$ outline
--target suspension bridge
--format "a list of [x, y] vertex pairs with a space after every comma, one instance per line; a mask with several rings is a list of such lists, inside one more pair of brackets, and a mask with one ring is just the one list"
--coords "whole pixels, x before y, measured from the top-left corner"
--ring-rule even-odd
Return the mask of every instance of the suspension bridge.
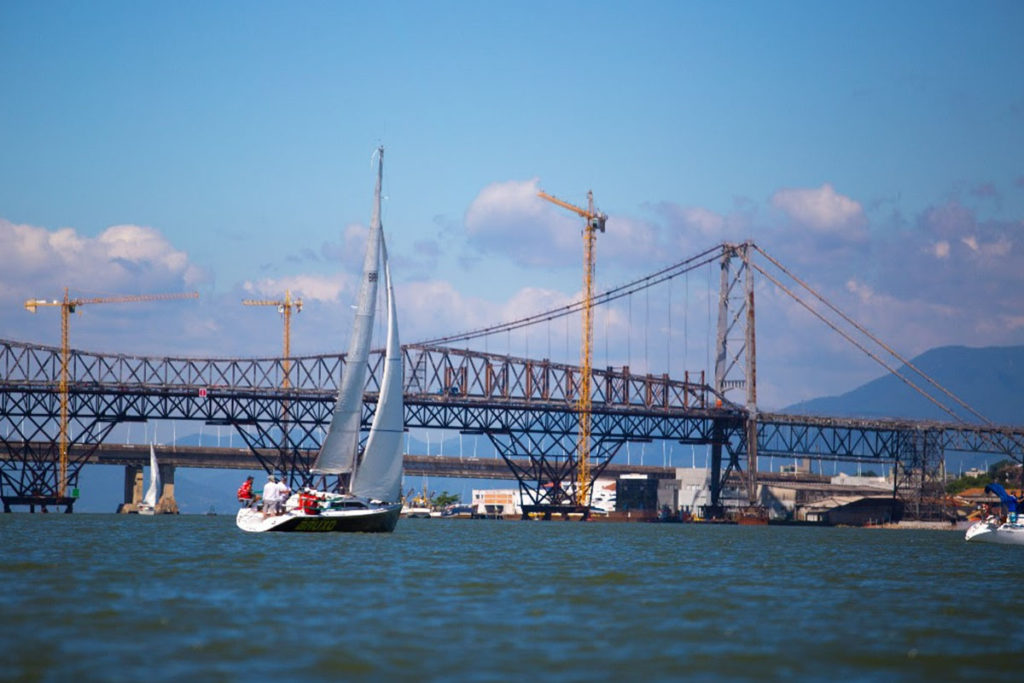
[[[547, 514], [587, 511], [580, 497], [580, 387], [587, 387], [589, 402], [587, 484], [601, 475], [626, 443], [662, 441], [709, 447], [711, 514], [720, 514], [725, 481], [743, 481], [751, 506], [755, 503], [759, 458], [772, 457], [887, 463], [898, 471], [897, 492], [920, 500], [935, 493], [936, 473], [946, 451], [993, 453], [1021, 462], [1024, 457], [1024, 427], [994, 425], [840, 311], [763, 250], [749, 243], [723, 244], [644, 277], [594, 295], [592, 306], [606, 305], [702, 268], [720, 268], [714, 367], [678, 376], [631, 373], [628, 367], [590, 368], [585, 381], [581, 365], [459, 348], [454, 346], [577, 314], [587, 306], [582, 301], [498, 325], [403, 346], [405, 427], [447, 430], [487, 437], [523, 492], [526, 511]], [[0, 340], [0, 495], [6, 512], [17, 506], [49, 505], [71, 511], [79, 474], [117, 425], [157, 420], [182, 420], [234, 428], [258, 466], [285, 473], [293, 489], [312, 481], [308, 453], [318, 450], [346, 364], [342, 354], [270, 358], [157, 358], [68, 350], [66, 360], [60, 348]], [[766, 279], [850, 342], [944, 410], [951, 420], [866, 419], [773, 413], [757, 407], [754, 274]], [[376, 404], [383, 361], [381, 352], [371, 353], [362, 422], [368, 427]], [[59, 454], [61, 434], [69, 440], [63, 457]]]

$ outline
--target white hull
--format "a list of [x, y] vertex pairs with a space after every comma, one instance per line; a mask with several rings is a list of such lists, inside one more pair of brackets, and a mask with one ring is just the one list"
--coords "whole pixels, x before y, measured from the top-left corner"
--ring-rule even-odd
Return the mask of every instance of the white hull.
[[137, 512], [140, 515], [146, 515], [151, 516], [155, 514], [154, 508], [146, 506], [140, 506]]
[[969, 542], [977, 542], [1015, 545], [1024, 545], [1024, 524], [1007, 522], [1002, 524], [994, 516], [976, 523], [969, 527], [964, 538]]
[[380, 505], [366, 502], [356, 498], [349, 498], [345, 500], [346, 507], [322, 510], [314, 514], [308, 514], [294, 504], [294, 496], [283, 514], [272, 516], [264, 516], [262, 512], [252, 508], [241, 508], [236, 515], [236, 525], [244, 531], [257, 533], [268, 531], [291, 532], [360, 532], [373, 533], [393, 531], [399, 518], [401, 505]]

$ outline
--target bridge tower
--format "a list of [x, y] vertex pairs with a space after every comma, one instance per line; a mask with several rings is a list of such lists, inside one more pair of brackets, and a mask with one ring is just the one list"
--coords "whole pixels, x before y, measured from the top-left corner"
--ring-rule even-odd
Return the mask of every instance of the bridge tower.
[[949, 519], [945, 505], [944, 476], [944, 451], [941, 432], [935, 429], [920, 429], [901, 434], [894, 467], [894, 515], [904, 513], [912, 519], [935, 521], [944, 521]]
[[[750, 262], [754, 246], [750, 241], [739, 244], [723, 243], [720, 258], [720, 284], [716, 344], [714, 388], [718, 396], [725, 397], [731, 391], [744, 391], [743, 400], [747, 415], [743, 430], [747, 460], [746, 485], [749, 505], [754, 506], [757, 501], [757, 410], [755, 311], [753, 269]], [[714, 420], [711, 465], [711, 503], [717, 513], [721, 512], [721, 497], [723, 484], [733, 470], [741, 471], [739, 446], [734, 448], [727, 435], [731, 432], [723, 417]], [[724, 474], [722, 470], [722, 446], [728, 451], [729, 458]]]

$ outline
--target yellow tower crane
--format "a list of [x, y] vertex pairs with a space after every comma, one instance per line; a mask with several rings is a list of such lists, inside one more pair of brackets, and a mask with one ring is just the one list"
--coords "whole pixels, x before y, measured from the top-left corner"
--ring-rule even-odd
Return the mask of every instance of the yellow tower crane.
[[594, 255], [594, 245], [597, 231], [605, 232], [607, 215], [595, 209], [592, 190], [587, 192], [588, 201], [586, 210], [559, 199], [540, 190], [538, 196], [561, 207], [569, 210], [584, 218], [586, 222], [583, 232], [584, 249], [583, 253], [584, 271], [583, 287], [584, 295], [582, 315], [581, 364], [580, 392], [577, 401], [579, 420], [577, 458], [578, 469], [577, 474], [576, 503], [580, 506], [588, 505], [590, 497], [590, 430], [593, 320], [592, 314]]
[[61, 310], [61, 370], [59, 384], [60, 410], [59, 459], [58, 498], [65, 497], [68, 460], [68, 387], [69, 353], [69, 315], [77, 310], [79, 306], [106, 303], [120, 303], [180, 299], [195, 299], [200, 295], [196, 292], [143, 295], [130, 295], [89, 298], [70, 298], [68, 288], [65, 287], [63, 300], [30, 299], [25, 302], [25, 309], [32, 313], [36, 312], [38, 307], [60, 306]]
[[303, 303], [301, 299], [291, 299], [290, 290], [286, 290], [284, 300], [261, 300], [247, 299], [242, 301], [243, 305], [252, 306], [275, 306], [283, 318], [283, 354], [282, 369], [283, 373], [282, 388], [290, 388], [290, 324], [293, 307], [296, 313], [301, 312]]

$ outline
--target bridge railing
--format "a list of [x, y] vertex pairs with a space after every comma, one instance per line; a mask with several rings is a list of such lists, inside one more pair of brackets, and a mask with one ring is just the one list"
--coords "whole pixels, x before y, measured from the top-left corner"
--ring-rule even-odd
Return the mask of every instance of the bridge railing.
[[[345, 366], [344, 354], [328, 354], [290, 358], [212, 359], [172, 357], [150, 357], [71, 350], [69, 356], [69, 382], [72, 390], [110, 388], [119, 391], [151, 391], [155, 389], [192, 394], [203, 389], [236, 393], [279, 394], [282, 398], [298, 394], [332, 394], [336, 391]], [[581, 386], [579, 366], [465, 350], [414, 345], [403, 346], [405, 394], [414, 397], [441, 397], [574, 407]], [[677, 381], [665, 375], [633, 375], [628, 368], [593, 370], [591, 383], [593, 408], [638, 408], [675, 411], [707, 408], [715, 398], [702, 373]], [[60, 349], [11, 341], [0, 341], [0, 384], [9, 387], [53, 391], [60, 375]], [[365, 392], [378, 393], [383, 366], [383, 351], [371, 352]], [[287, 373], [289, 390], [281, 390]]]

